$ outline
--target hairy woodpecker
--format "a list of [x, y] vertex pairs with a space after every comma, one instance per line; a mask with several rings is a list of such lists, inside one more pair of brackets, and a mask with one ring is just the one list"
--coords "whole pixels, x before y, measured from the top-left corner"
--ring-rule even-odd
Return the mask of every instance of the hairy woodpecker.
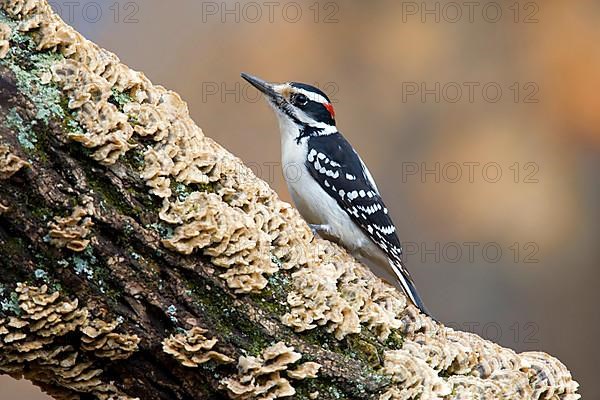
[[302, 171], [293, 177], [284, 176], [296, 207], [312, 229], [321, 235], [342, 245], [358, 258], [377, 269], [379, 274], [396, 280], [413, 303], [424, 313], [428, 313], [402, 260], [402, 248], [393, 222], [369, 171], [355, 150], [337, 129], [333, 107], [327, 95], [316, 87], [298, 82], [270, 83], [242, 72], [243, 78], [263, 93], [278, 117], [281, 135], [282, 163], [285, 171], [290, 167]]

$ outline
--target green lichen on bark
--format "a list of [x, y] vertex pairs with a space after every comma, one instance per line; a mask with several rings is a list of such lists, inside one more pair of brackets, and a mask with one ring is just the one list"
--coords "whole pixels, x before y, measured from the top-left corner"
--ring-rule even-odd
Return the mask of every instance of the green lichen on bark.
[[[65, 117], [66, 111], [61, 103], [62, 93], [55, 85], [49, 82], [42, 82], [43, 74], [51, 74], [50, 66], [65, 57], [55, 52], [38, 52], [34, 41], [27, 35], [23, 34], [13, 25], [11, 40], [12, 44], [7, 55], [2, 61], [15, 75], [18, 89], [30, 99], [34, 105], [37, 113], [35, 119], [40, 122], [47, 124], [51, 118], [61, 119]], [[6, 16], [2, 13], [2, 19], [6, 20]]]
[[12, 107], [8, 113], [5, 118], [5, 122], [6, 126], [16, 131], [17, 133], [17, 139], [22, 148], [28, 152], [34, 150], [36, 146], [35, 145], [38, 141], [34, 131], [32, 125], [24, 121], [24, 120], [15, 107]]

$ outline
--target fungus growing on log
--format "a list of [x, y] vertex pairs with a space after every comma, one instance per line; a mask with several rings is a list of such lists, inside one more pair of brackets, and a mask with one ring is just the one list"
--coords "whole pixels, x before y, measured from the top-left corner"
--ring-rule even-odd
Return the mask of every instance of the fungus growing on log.
[[[2, 73], [0, 172], [0, 268], [0, 372], [27, 378], [57, 398], [142, 398], [146, 400], [234, 398], [360, 399], [413, 398], [434, 395], [447, 399], [467, 398], [477, 393], [527, 399], [577, 399], [577, 385], [564, 365], [546, 353], [528, 352], [518, 354], [469, 333], [454, 331], [419, 313], [397, 290], [380, 280], [339, 246], [314, 236], [302, 217], [237, 158], [204, 134], [190, 117], [186, 103], [175, 93], [153, 83], [142, 73], [129, 69], [113, 54], [88, 41], [61, 20], [44, 0], [0, 0], [0, 66]], [[44, 240], [50, 225], [55, 237], [64, 247]], [[93, 240], [87, 239], [93, 215]]]
[[212, 350], [218, 341], [217, 339], [209, 339], [204, 336], [207, 331], [199, 327], [195, 327], [183, 334], [172, 335], [163, 341], [163, 351], [173, 356], [183, 365], [187, 367], [196, 367], [211, 360], [222, 363], [230, 363], [234, 361], [227, 356], [216, 351]]

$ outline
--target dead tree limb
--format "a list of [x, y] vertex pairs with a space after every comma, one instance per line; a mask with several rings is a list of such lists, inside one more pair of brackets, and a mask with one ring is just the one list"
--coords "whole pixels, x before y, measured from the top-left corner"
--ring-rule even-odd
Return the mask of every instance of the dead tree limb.
[[203, 134], [188, 116], [187, 106], [177, 94], [152, 84], [145, 76], [121, 64], [116, 56], [88, 41], [57, 17], [44, 0], [0, 0], [0, 372], [31, 380], [56, 398], [145, 399], [270, 399], [283, 398], [312, 399], [507, 398], [522, 399], [577, 398], [577, 384], [559, 361], [541, 352], [516, 353], [473, 335], [448, 329], [419, 314], [399, 293], [379, 280], [336, 245], [314, 237], [295, 210], [283, 202], [241, 162]]

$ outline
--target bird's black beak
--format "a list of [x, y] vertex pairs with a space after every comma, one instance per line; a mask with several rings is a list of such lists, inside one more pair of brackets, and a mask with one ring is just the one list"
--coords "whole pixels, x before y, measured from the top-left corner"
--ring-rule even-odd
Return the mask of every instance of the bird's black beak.
[[280, 104], [282, 100], [284, 100], [282, 95], [275, 91], [274, 85], [259, 78], [245, 73], [241, 73], [241, 77], [264, 94], [268, 99], [272, 101], [276, 104]]

